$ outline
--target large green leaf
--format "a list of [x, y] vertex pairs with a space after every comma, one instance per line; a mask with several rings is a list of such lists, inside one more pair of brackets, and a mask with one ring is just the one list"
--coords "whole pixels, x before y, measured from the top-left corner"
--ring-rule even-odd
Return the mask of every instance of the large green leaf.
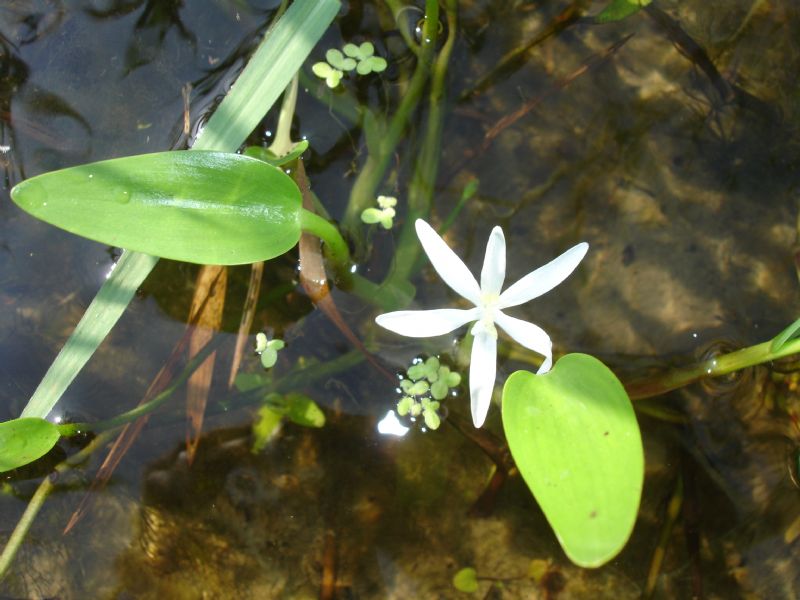
[[47, 173], [22, 182], [11, 191], [12, 198], [20, 207], [40, 219], [79, 235], [110, 245], [162, 257], [204, 264], [237, 264], [257, 262], [283, 254], [298, 242], [300, 234], [301, 195], [295, 183], [281, 170], [257, 159], [230, 153], [198, 151], [175, 151], [113, 159]]
[[47, 453], [56, 443], [60, 436], [58, 429], [54, 424], [39, 418], [19, 418], [9, 421], [0, 423], [0, 472], [8, 471], [32, 462]]
[[[271, 107], [281, 90], [285, 89], [298, 69], [292, 62], [305, 59], [337, 13], [341, 3], [337, 0], [294, 0], [283, 16], [267, 32], [253, 57], [195, 141], [193, 150], [208, 150], [234, 153], [251, 131]], [[132, 251], [125, 251], [116, 267], [84, 315], [68, 343], [58, 355], [25, 408], [23, 416], [46, 416], [125, 310], [132, 296], [123, 297], [119, 290], [135, 290], [144, 280], [157, 262], [158, 258]]]
[[638, 424], [630, 401], [622, 385], [610, 370], [595, 358], [582, 354], [569, 354], [560, 359], [549, 373], [540, 376], [520, 370], [509, 377], [503, 389], [502, 419], [510, 450], [521, 473], [547, 518], [564, 550], [573, 562], [584, 567], [597, 567], [614, 557], [627, 542], [635, 522], [640, 500], [644, 470], [644, 457]]

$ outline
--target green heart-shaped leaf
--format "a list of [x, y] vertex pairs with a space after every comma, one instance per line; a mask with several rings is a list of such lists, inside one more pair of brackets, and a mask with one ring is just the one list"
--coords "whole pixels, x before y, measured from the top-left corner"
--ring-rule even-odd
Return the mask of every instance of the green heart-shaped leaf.
[[98, 162], [44, 174], [20, 183], [11, 192], [12, 199], [23, 209], [40, 219], [71, 232], [106, 244], [161, 257], [204, 264], [243, 264], [269, 259], [284, 253], [298, 242], [300, 235], [301, 196], [298, 187], [282, 170], [250, 157], [229, 153], [197, 151], [177, 151], [134, 156]]
[[638, 423], [631, 403], [621, 383], [608, 368], [595, 358], [582, 354], [569, 354], [560, 359], [549, 373], [540, 376], [520, 370], [509, 377], [503, 389], [502, 418], [509, 447], [522, 476], [542, 509], [567, 555], [576, 564], [585, 567], [598, 567], [614, 557], [626, 544], [636, 520], [643, 482], [644, 458]]
[[0, 472], [8, 471], [30, 463], [44, 455], [55, 445], [60, 436], [58, 429], [53, 423], [40, 418], [34, 418], [26, 417], [0, 423]]
[[452, 582], [454, 587], [459, 591], [466, 593], [474, 593], [479, 589], [476, 569], [469, 567], [459, 570], [454, 576]]

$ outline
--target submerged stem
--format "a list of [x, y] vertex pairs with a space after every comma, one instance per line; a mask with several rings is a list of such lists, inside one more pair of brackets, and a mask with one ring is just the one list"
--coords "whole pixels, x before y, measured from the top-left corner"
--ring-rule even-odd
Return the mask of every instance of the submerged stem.
[[218, 348], [224, 340], [224, 336], [218, 335], [207, 343], [186, 365], [183, 371], [173, 380], [171, 384], [153, 399], [113, 418], [93, 423], [68, 423], [57, 426], [61, 436], [67, 437], [85, 431], [104, 431], [116, 428], [150, 413], [168, 400], [171, 395], [178, 389], [205, 360], [208, 356]]
[[96, 437], [89, 445], [56, 466], [53, 473], [43, 479], [32, 497], [0, 554], [0, 581], [4, 578], [26, 535], [47, 498], [54, 489], [58, 476], [84, 461], [96, 450], [103, 447], [112, 437], [112, 432], [104, 432]]
[[772, 340], [702, 361], [686, 367], [671, 370], [666, 373], [638, 379], [630, 382], [625, 386], [632, 400], [653, 397], [690, 384], [705, 378], [722, 376], [745, 368], [768, 362], [794, 354], [800, 353], [800, 339], [795, 339], [783, 345], [776, 351], [771, 350]]
[[408, 213], [396, 252], [395, 267], [390, 279], [395, 282], [407, 279], [411, 276], [418, 262], [421, 248], [417, 240], [414, 224], [417, 218], [427, 218], [430, 212], [439, 166], [445, 109], [445, 96], [446, 76], [456, 34], [457, 22], [457, 0], [447, 0], [446, 9], [448, 24], [448, 37], [432, 67], [428, 117], [426, 126], [423, 146], [416, 163], [408, 194]]
[[354, 230], [360, 222], [360, 214], [372, 204], [379, 186], [389, 165], [393, 154], [400, 140], [409, 120], [421, 97], [431, 69], [437, 39], [439, 10], [438, 0], [426, 0], [426, 10], [423, 31], [424, 42], [421, 47], [416, 68], [405, 93], [382, 138], [377, 152], [370, 152], [353, 186], [343, 222], [348, 231]]

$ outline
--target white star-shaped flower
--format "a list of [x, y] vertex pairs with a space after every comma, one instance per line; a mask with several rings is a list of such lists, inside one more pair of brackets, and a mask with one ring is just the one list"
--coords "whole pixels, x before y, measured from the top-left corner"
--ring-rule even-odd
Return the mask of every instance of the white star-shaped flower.
[[546, 332], [536, 325], [507, 315], [502, 311], [529, 301], [551, 290], [569, 276], [587, 253], [589, 246], [585, 242], [578, 244], [547, 264], [531, 272], [501, 293], [506, 267], [505, 239], [501, 227], [494, 227], [489, 238], [479, 284], [466, 266], [429, 224], [419, 218], [415, 224], [418, 237], [434, 268], [447, 285], [475, 306], [469, 309], [444, 309], [413, 311], [398, 311], [380, 315], [376, 319], [377, 324], [398, 334], [410, 337], [431, 337], [446, 334], [467, 323], [476, 322], [470, 331], [474, 335], [469, 376], [472, 416], [475, 427], [482, 427], [490, 405], [496, 376], [497, 325], [518, 343], [544, 356], [544, 361], [537, 373], [546, 373], [552, 367], [552, 343]]

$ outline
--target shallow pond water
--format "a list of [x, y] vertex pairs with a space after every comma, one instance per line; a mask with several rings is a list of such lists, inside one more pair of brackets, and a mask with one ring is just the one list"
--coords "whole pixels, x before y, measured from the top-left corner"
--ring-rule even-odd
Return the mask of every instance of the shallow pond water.
[[[320, 404], [328, 422], [319, 430], [286, 423], [261, 452], [252, 452], [255, 405], [228, 391], [225, 381], [250, 273], [246, 267], [229, 268], [222, 346], [197, 455], [188, 465], [183, 391], [151, 418], [102, 491], [96, 491], [84, 517], [67, 535], [61, 533], [85, 495], [107, 449], [61, 477], [0, 588], [0, 596], [79, 598], [459, 598], [452, 575], [470, 565], [479, 573], [478, 597], [503, 598], [748, 597], [793, 598], [800, 594], [798, 452], [800, 448], [796, 364], [788, 361], [693, 385], [638, 404], [647, 464], [641, 512], [630, 542], [617, 559], [595, 571], [571, 566], [519, 476], [496, 483], [487, 449], [503, 449], [497, 403], [479, 435], [471, 427], [466, 389], [449, 399], [442, 428], [429, 432], [418, 421], [404, 438], [381, 435], [376, 425], [397, 402], [396, 382], [380, 373], [307, 296], [298, 280], [296, 253], [268, 262], [253, 328], [287, 340], [272, 375]], [[492, 226], [503, 226], [509, 246], [509, 282], [582, 240], [592, 248], [578, 271], [555, 291], [515, 311], [548, 330], [558, 353], [585, 351], [602, 359], [625, 381], [769, 339], [797, 317], [797, 216], [800, 114], [800, 11], [792, 1], [664, 2], [617, 23], [598, 25], [589, 18], [601, 4], [460, 1], [457, 25], [442, 23], [442, 36], [454, 35], [444, 102], [430, 104], [426, 90], [376, 192], [399, 197], [397, 223], [405, 222], [408, 203], [428, 194], [419, 176], [432, 111], [444, 114], [430, 219], [440, 225], [460, 206], [446, 239], [476, 272]], [[2, 190], [0, 420], [16, 417], [120, 253], [54, 229], [22, 213], [7, 196], [14, 183], [48, 170], [118, 156], [186, 147], [193, 131], [234, 79], [274, 13], [278, 1], [12, 0], [0, 7], [0, 162], [5, 170]], [[396, 21], [384, 2], [347, 2], [304, 69], [294, 134], [311, 143], [304, 162], [314, 190], [332, 217], [341, 221], [368, 154], [367, 141], [351, 110], [360, 103], [389, 115], [408, 92], [415, 61], [398, 28], [412, 32], [424, 13], [411, 2]], [[60, 402], [51, 418], [81, 421], [106, 419], [136, 405], [184, 331], [198, 268], [162, 260], [112, 334]], [[403, 372], [418, 355], [439, 355], [454, 368], [463, 368], [458, 335], [422, 340], [399, 338], [373, 326], [377, 309], [342, 289], [332, 295], [345, 321], [388, 372]], [[383, 75], [345, 81], [344, 92], [332, 94], [309, 70], [327, 48], [370, 39], [390, 63]], [[40, 480], [62, 459], [89, 441], [83, 438], [63, 443], [36, 465], [6, 475], [0, 505], [0, 537], [7, 538]], [[374, 228], [354, 242], [360, 275], [377, 282], [392, 273], [399, 232]], [[447, 306], [459, 301], [425, 264], [414, 278], [414, 307]], [[538, 363], [505, 339], [500, 352], [498, 385], [509, 373]], [[249, 141], [268, 144], [276, 123], [270, 115]], [[258, 357], [246, 355], [241, 370], [259, 373]], [[459, 204], [470, 181], [478, 181], [477, 195]], [[184, 130], [186, 97], [191, 131]]]

